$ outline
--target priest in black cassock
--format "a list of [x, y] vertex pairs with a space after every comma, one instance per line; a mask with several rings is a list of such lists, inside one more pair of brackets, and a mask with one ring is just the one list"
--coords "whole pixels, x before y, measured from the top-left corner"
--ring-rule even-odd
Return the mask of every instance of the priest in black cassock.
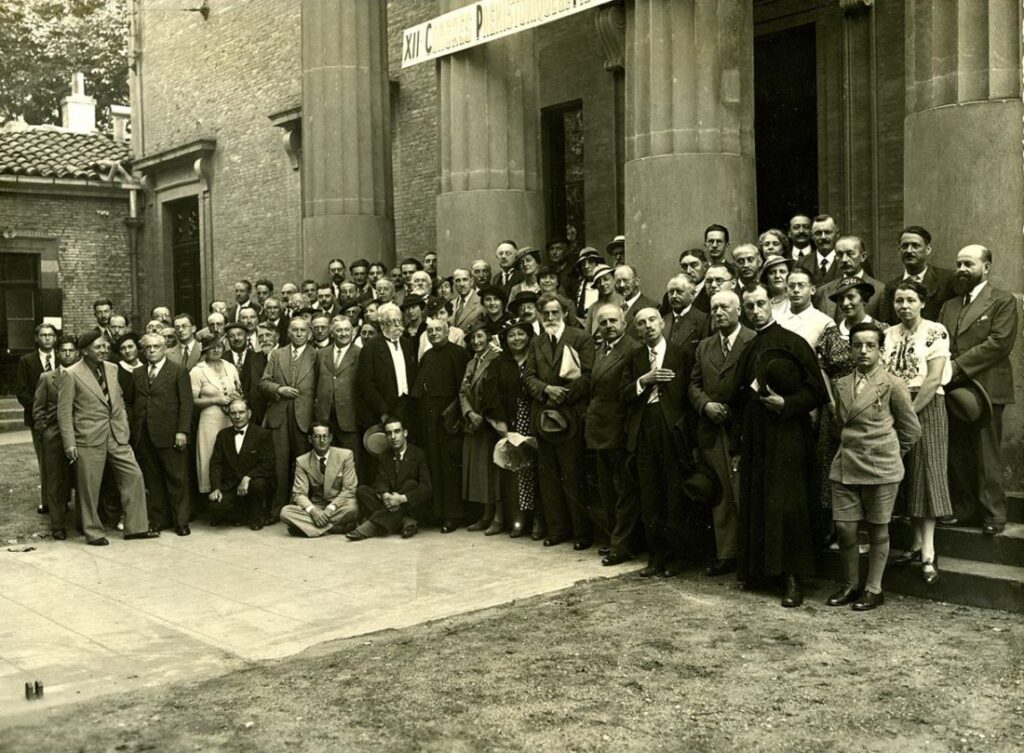
[[741, 543], [736, 577], [750, 586], [780, 576], [784, 582], [782, 606], [799, 607], [803, 599], [801, 578], [814, 575], [815, 557], [810, 512], [818, 477], [815, 470], [815, 442], [810, 413], [828, 401], [828, 394], [814, 354], [805, 340], [773, 321], [770, 294], [762, 284], [742, 293], [743, 311], [757, 333], [740, 358], [738, 377], [739, 388], [732, 408], [742, 419], [739, 425], [740, 468], [739, 538]]
[[467, 350], [448, 341], [448, 320], [431, 318], [426, 323], [426, 335], [431, 347], [423, 354], [410, 394], [416, 403], [420, 429], [423, 439], [422, 446], [426, 454], [432, 478], [432, 517], [441, 521], [441, 533], [451, 533], [464, 521], [465, 513], [462, 497], [462, 430], [454, 425], [461, 415], [459, 411], [459, 392], [470, 357]]

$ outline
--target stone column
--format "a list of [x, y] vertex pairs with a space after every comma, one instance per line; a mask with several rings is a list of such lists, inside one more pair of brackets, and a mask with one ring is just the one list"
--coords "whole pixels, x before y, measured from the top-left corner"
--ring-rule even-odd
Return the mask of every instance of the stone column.
[[[437, 204], [437, 249], [445, 269], [469, 265], [473, 259], [482, 257], [494, 264], [493, 248], [503, 239], [514, 239], [520, 246], [545, 244], [545, 220], [540, 178], [538, 84], [534, 32], [529, 30], [442, 58], [439, 63], [439, 117], [440, 171]], [[442, 13], [465, 3], [441, 2]]]
[[677, 270], [679, 251], [702, 242], [704, 228], [713, 222], [728, 226], [733, 243], [755, 239], [756, 193], [753, 129], [754, 110], [752, 0], [650, 0], [627, 4], [626, 31], [626, 215], [627, 257], [640, 267], [649, 295]]
[[387, 65], [386, 4], [375, 0], [302, 0], [302, 108], [303, 274], [321, 279], [326, 273], [327, 261], [335, 256], [394, 262], [394, 232], [392, 215], [389, 92]]

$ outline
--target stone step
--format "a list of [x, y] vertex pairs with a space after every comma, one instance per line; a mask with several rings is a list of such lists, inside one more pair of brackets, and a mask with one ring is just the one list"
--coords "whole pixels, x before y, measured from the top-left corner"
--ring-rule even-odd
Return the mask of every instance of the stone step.
[[19, 431], [25, 428], [22, 416], [19, 416], [15, 418], [0, 418], [0, 433], [7, 432]]
[[[1008, 523], [1003, 533], [992, 536], [985, 536], [978, 527], [936, 527], [935, 546], [940, 560], [945, 556], [991, 563], [1024, 567], [1024, 523]], [[912, 526], [908, 521], [894, 519], [890, 526], [891, 545], [894, 553], [912, 547]]]
[[[940, 553], [938, 565], [940, 578], [930, 586], [923, 581], [920, 566], [891, 566], [886, 569], [882, 586], [886, 591], [962, 605], [998, 609], [1016, 613], [1024, 613], [1024, 567], [948, 557], [943, 557]], [[838, 582], [842, 580], [841, 569], [838, 554], [832, 551], [825, 561], [825, 576]], [[867, 556], [861, 556], [861, 579], [867, 574]]]

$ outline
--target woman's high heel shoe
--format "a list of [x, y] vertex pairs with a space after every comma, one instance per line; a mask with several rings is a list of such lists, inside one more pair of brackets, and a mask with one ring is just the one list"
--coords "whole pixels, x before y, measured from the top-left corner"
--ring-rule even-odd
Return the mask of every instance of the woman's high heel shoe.
[[939, 573], [934, 560], [924, 560], [922, 563], [922, 575], [926, 584], [930, 585], [936, 582], [939, 578]]
[[890, 564], [893, 565], [899, 565], [920, 564], [922, 561], [922, 552], [921, 548], [916, 550], [906, 550], [892, 560]]

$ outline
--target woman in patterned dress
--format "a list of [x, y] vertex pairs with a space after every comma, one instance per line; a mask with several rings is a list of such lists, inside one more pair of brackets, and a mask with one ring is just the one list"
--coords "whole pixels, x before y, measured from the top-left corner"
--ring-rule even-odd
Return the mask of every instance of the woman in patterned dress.
[[934, 542], [936, 518], [952, 514], [947, 472], [948, 428], [943, 387], [951, 379], [950, 337], [943, 325], [922, 318], [922, 310], [927, 301], [927, 291], [922, 284], [913, 280], [903, 280], [894, 290], [893, 307], [901, 323], [888, 328], [882, 357], [890, 373], [903, 379], [910, 391], [922, 428], [922, 437], [905, 458], [904, 494], [908, 512], [913, 522], [913, 546], [894, 560], [894, 564], [922, 563], [922, 577], [929, 585], [939, 578]]
[[222, 338], [211, 335], [202, 341], [202, 360], [191, 370], [190, 375], [195, 409], [200, 410], [196, 435], [196, 451], [197, 473], [199, 492], [205, 494], [210, 493], [209, 464], [218, 432], [231, 425], [226, 410], [231, 401], [242, 397], [239, 375], [234, 365], [222, 359], [224, 344]]

